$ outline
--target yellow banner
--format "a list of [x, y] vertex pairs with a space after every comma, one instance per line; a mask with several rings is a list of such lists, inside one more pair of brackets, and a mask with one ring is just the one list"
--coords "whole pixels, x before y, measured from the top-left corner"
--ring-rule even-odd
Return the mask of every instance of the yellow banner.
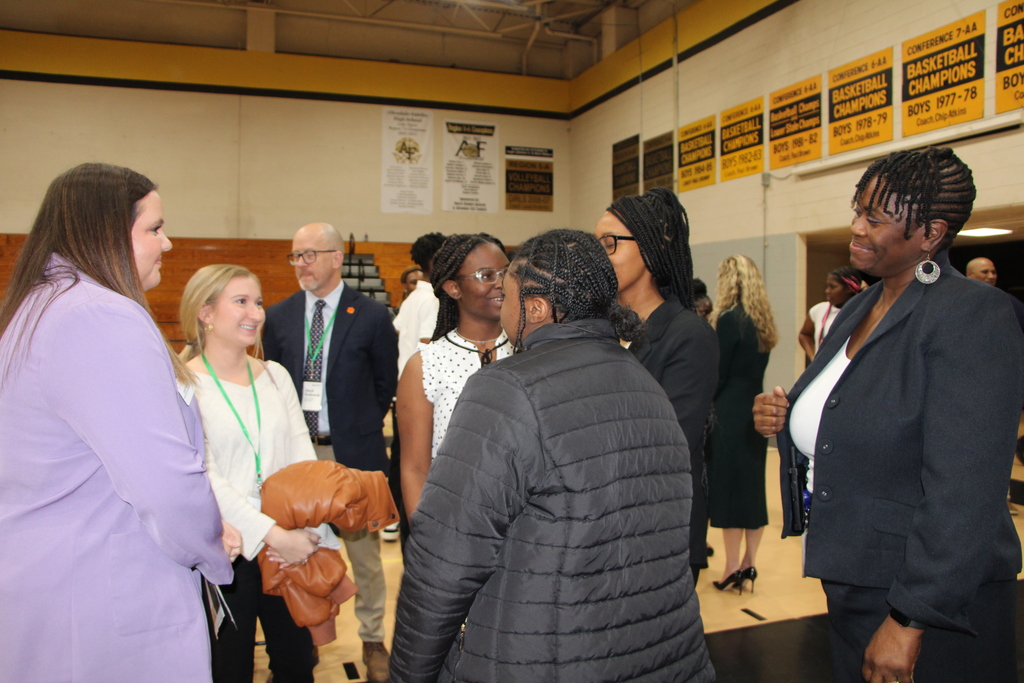
[[903, 43], [903, 136], [908, 136], [982, 118], [984, 111], [984, 80], [985, 12], [981, 11], [966, 18]]
[[678, 145], [679, 173], [678, 191], [682, 192], [699, 188], [715, 183], [715, 115], [706, 118], [680, 128]]
[[833, 155], [893, 140], [893, 48], [888, 48], [831, 70], [828, 76], [829, 100], [829, 154]]
[[774, 169], [820, 158], [822, 154], [821, 129], [822, 125], [821, 104], [822, 81], [819, 75], [769, 94], [769, 141], [770, 167]]
[[764, 136], [763, 132], [764, 108], [764, 98], [760, 97], [740, 105], [720, 112], [720, 142], [721, 180], [724, 181], [763, 172], [764, 168]]
[[1001, 113], [1017, 109], [1024, 108], [1024, 0], [1009, 0], [998, 5], [998, 30], [996, 64], [996, 113]]

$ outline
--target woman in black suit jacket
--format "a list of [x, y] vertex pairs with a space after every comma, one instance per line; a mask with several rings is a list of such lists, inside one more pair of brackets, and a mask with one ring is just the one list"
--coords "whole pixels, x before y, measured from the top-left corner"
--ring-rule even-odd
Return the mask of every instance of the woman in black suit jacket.
[[[787, 396], [781, 388], [757, 398], [753, 413], [763, 435], [778, 433], [785, 514], [784, 535], [799, 534], [806, 519], [804, 571], [822, 580], [829, 606], [834, 680], [879, 683], [921, 681], [1016, 681], [1015, 636], [1016, 575], [1021, 567], [1020, 545], [1004, 501], [1024, 391], [1024, 342], [1005, 295], [961, 276], [950, 267], [946, 251], [970, 213], [975, 195], [971, 171], [949, 148], [897, 153], [873, 163], [856, 187], [850, 264], [882, 280], [845, 305], [814, 360]], [[809, 466], [808, 486], [791, 485], [790, 469], [799, 475]]]
[[619, 303], [627, 305], [646, 321], [646, 336], [629, 346], [634, 355], [659, 383], [668, 395], [687, 440], [693, 481], [693, 501], [689, 522], [690, 565], [695, 585], [701, 568], [707, 567], [707, 510], [704, 480], [704, 443], [705, 429], [718, 379], [719, 349], [714, 329], [694, 311], [693, 270], [689, 244], [689, 227], [684, 210], [674, 193], [664, 188], [655, 188], [640, 196], [627, 196], [618, 198], [596, 224], [595, 235], [604, 246], [615, 269], [619, 290]]

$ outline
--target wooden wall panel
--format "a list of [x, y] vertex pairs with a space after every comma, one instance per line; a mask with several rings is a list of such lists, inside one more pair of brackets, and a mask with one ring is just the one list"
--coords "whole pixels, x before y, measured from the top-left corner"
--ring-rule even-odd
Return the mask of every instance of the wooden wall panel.
[[[181, 295], [188, 280], [197, 269], [206, 265], [221, 263], [237, 264], [248, 268], [261, 279], [265, 306], [273, 305], [295, 292], [297, 287], [293, 269], [285, 259], [291, 248], [291, 240], [270, 240], [173, 238], [173, 248], [164, 258], [161, 284], [146, 294], [157, 323], [169, 340], [179, 345], [183, 340], [178, 313]], [[353, 245], [354, 253], [372, 253], [394, 306], [401, 301], [400, 272], [412, 264], [409, 255], [410, 243], [372, 242], [358, 242]], [[26, 237], [21, 234], [0, 234], [0, 296], [5, 289], [19, 251]]]

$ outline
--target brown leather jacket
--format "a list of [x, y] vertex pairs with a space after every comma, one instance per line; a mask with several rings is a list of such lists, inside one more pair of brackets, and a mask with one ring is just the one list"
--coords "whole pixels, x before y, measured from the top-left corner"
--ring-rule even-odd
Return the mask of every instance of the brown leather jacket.
[[[330, 522], [347, 533], [361, 530], [378, 531], [398, 520], [396, 508], [383, 473], [350, 469], [332, 461], [305, 461], [290, 465], [269, 477], [262, 487], [262, 512], [271, 517], [284, 529], [315, 527]], [[321, 547], [305, 564], [283, 567], [267, 558], [266, 546], [258, 555], [265, 593], [283, 597], [296, 624], [310, 628], [315, 645], [323, 645], [336, 639], [334, 620], [338, 613], [340, 604], [356, 593], [356, 586], [347, 575], [347, 567], [339, 552]]]

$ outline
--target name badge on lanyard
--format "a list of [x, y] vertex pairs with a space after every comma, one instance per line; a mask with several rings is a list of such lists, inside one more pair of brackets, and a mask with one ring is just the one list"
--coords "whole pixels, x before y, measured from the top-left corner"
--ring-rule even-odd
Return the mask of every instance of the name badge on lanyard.
[[[304, 381], [302, 387], [301, 407], [303, 411], [318, 412], [322, 410], [323, 386], [323, 381]], [[305, 320], [305, 336], [308, 358], [315, 359], [319, 357], [322, 351], [325, 340], [330, 333], [339, 309], [335, 308], [315, 347], [310, 346], [310, 323], [308, 319]]]
[[322, 410], [323, 382], [304, 381], [302, 385], [302, 402], [301, 406], [303, 411], [313, 411], [318, 412]]

